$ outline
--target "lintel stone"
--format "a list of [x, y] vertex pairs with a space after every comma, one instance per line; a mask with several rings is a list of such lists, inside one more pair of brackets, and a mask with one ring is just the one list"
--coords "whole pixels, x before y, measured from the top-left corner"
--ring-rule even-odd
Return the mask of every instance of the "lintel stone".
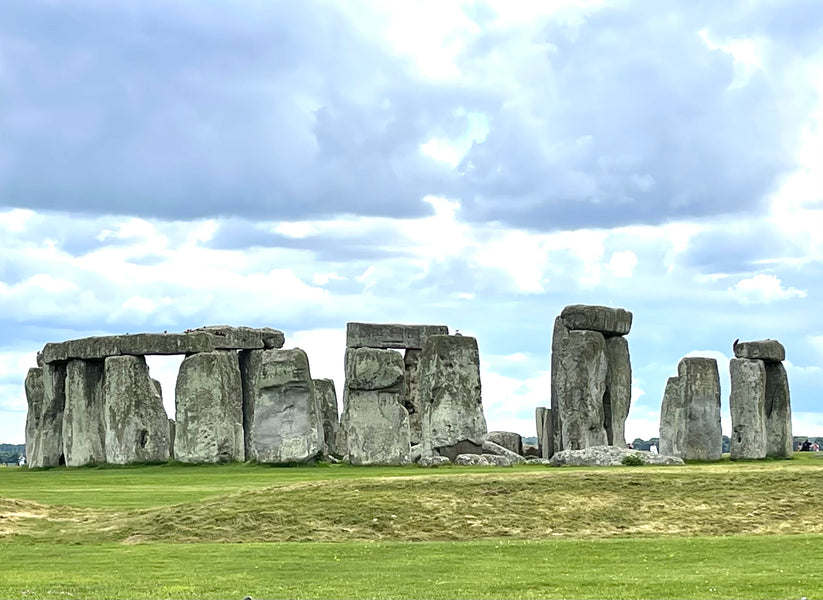
[[785, 360], [785, 348], [780, 342], [776, 340], [767, 339], [763, 340], [744, 342], [738, 342], [734, 344], [733, 349], [736, 358], [757, 359], [774, 362], [780, 362]]
[[575, 304], [566, 306], [562, 311], [560, 316], [568, 330], [587, 330], [600, 332], [607, 336], [628, 334], [631, 328], [632, 320], [632, 313], [626, 309], [592, 305]]
[[448, 335], [448, 327], [444, 325], [423, 325], [385, 324], [350, 322], [347, 326], [347, 348], [354, 348], [366, 347], [381, 349], [415, 349], [422, 350], [427, 338], [432, 335]]

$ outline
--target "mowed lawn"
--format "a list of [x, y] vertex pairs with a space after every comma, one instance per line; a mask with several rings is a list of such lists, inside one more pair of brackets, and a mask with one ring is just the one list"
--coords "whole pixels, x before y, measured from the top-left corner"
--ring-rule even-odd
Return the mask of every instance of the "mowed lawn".
[[251, 465], [185, 467], [174, 465], [95, 469], [0, 469], [0, 551], [6, 559], [0, 573], [0, 598], [245, 598], [606, 598], [821, 598], [823, 590], [823, 459], [808, 453], [792, 460], [663, 467], [624, 467], [592, 469], [533, 467], [499, 468], [357, 468], [344, 466], [279, 468]]

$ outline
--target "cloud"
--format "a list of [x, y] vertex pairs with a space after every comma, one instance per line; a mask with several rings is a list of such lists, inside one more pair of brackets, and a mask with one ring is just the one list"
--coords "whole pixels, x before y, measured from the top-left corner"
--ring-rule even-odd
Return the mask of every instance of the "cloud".
[[753, 303], [767, 303], [794, 298], [804, 298], [808, 293], [804, 290], [800, 290], [792, 287], [784, 288], [779, 278], [774, 275], [760, 273], [752, 277], [740, 280], [736, 284], [729, 288], [729, 293], [739, 302], [744, 304]]

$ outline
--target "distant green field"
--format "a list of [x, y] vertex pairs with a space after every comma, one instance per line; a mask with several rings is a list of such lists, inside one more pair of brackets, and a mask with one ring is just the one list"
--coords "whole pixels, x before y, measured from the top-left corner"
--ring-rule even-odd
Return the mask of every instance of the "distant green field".
[[0, 572], [0, 598], [266, 597], [593, 598], [823, 598], [823, 460], [809, 454], [793, 460], [658, 467], [621, 467], [606, 469], [502, 468], [356, 468], [347, 466], [279, 468], [251, 465], [185, 467], [176, 465], [95, 469], [0, 469], [0, 556], [14, 558]]

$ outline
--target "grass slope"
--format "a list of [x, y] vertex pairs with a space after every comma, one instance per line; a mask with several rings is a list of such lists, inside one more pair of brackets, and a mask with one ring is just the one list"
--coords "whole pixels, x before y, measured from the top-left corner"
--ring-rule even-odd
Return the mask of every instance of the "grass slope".
[[0, 555], [14, 558], [15, 568], [0, 571], [0, 597], [333, 597], [684, 597], [823, 597], [819, 567], [823, 533], [823, 461], [810, 455], [789, 461], [605, 469], [499, 468], [275, 468], [251, 465], [185, 467], [172, 465], [110, 469], [1, 470], [0, 477]]

